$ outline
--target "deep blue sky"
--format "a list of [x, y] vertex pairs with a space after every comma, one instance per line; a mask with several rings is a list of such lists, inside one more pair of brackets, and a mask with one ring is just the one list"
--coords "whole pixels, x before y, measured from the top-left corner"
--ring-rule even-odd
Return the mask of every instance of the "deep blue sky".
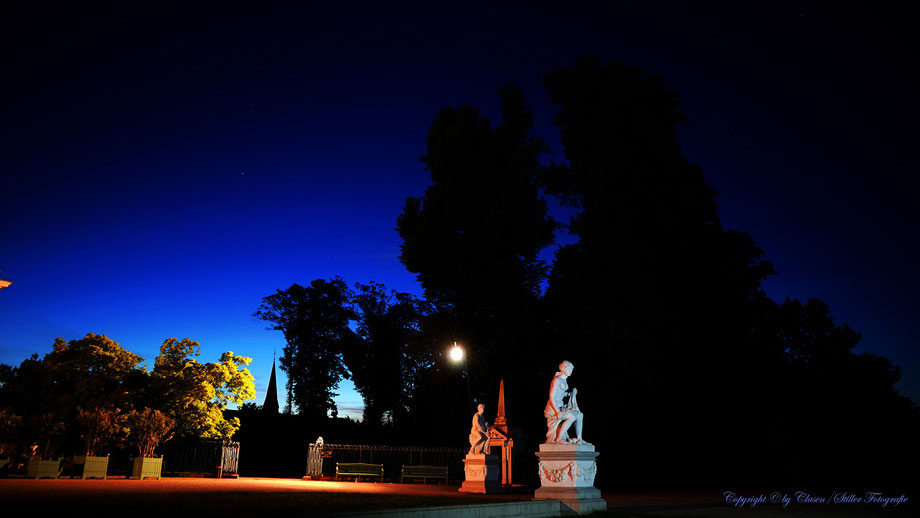
[[[419, 286], [399, 262], [395, 221], [407, 196], [420, 195], [429, 181], [420, 161], [427, 128], [440, 106], [469, 103], [496, 114], [496, 87], [512, 79], [521, 83], [535, 112], [536, 130], [562, 156], [540, 75], [585, 53], [644, 67], [680, 94], [691, 124], [680, 132], [682, 147], [718, 191], [723, 223], [750, 232], [779, 271], [765, 286], [770, 297], [825, 298], [837, 320], [863, 333], [859, 350], [883, 354], [904, 369], [900, 390], [920, 402], [920, 374], [916, 224], [918, 108], [917, 47], [904, 14], [864, 6], [772, 1], [742, 8], [730, 3], [688, 8], [679, 2], [583, 2], [573, 6], [437, 4], [339, 3], [335, 6], [267, 7], [251, 2], [180, 8], [145, 4], [32, 8], [2, 17], [3, 49], [0, 232], [0, 277], [15, 283], [0, 293], [0, 363], [17, 364], [34, 352], [47, 354], [55, 337], [78, 338], [89, 332], [104, 333], [151, 361], [165, 337], [190, 337], [202, 343], [202, 361], [216, 361], [223, 349], [252, 357], [260, 404], [264, 397], [273, 351], [282, 349], [283, 338], [250, 317], [263, 297], [292, 284], [340, 275], [349, 283], [375, 281], [419, 295]], [[360, 416], [360, 399], [344, 387], [340, 413]]]

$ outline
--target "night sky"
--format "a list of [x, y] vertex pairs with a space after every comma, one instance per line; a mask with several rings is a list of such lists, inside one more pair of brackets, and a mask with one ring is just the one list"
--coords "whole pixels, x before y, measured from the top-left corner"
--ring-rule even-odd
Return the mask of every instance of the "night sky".
[[[916, 197], [918, 193], [918, 46], [906, 13], [855, 3], [766, 2], [710, 3], [698, 8], [658, 1], [515, 4], [341, 2], [291, 6], [223, 2], [194, 7], [118, 2], [63, 7], [37, 6], [0, 15], [3, 60], [0, 153], [0, 277], [14, 282], [0, 293], [0, 363], [16, 365], [33, 353], [47, 354], [55, 338], [77, 339], [89, 332], [106, 334], [151, 363], [164, 339], [189, 337], [202, 343], [202, 361], [216, 361], [224, 349], [253, 358], [259, 405], [264, 398], [274, 350], [280, 354], [284, 337], [250, 317], [263, 297], [293, 284], [339, 275], [349, 283], [374, 281], [421, 296], [420, 287], [400, 263], [396, 219], [407, 196], [420, 196], [430, 181], [420, 161], [427, 129], [440, 107], [470, 103], [498, 117], [497, 86], [513, 80], [521, 84], [534, 111], [536, 131], [557, 153], [546, 160], [564, 161], [540, 76], [585, 54], [635, 65], [660, 76], [681, 96], [690, 124], [679, 133], [684, 154], [700, 165], [718, 196], [724, 226], [750, 231], [779, 272], [764, 285], [772, 299], [823, 297], [837, 320], [863, 333], [859, 349], [887, 356], [904, 370], [899, 391], [920, 402]], [[360, 417], [361, 399], [343, 383], [339, 414]]]

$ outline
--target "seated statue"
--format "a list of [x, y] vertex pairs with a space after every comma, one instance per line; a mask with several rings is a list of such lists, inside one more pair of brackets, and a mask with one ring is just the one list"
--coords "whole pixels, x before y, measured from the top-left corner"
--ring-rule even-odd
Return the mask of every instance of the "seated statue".
[[485, 420], [484, 413], [485, 405], [479, 403], [477, 412], [472, 419], [472, 426], [469, 441], [471, 445], [469, 452], [471, 454], [490, 454], [490, 439], [488, 431], [489, 426]]
[[[573, 364], [564, 360], [559, 366], [559, 371], [555, 375], [550, 387], [549, 398], [543, 415], [547, 420], [546, 444], [589, 444], [582, 439], [583, 419], [583, 415], [579, 409], [576, 398], [577, 389], [568, 390], [567, 379], [573, 371]], [[568, 432], [573, 422], [575, 426], [576, 436], [573, 440], [568, 437]], [[563, 400], [568, 396], [568, 402]]]

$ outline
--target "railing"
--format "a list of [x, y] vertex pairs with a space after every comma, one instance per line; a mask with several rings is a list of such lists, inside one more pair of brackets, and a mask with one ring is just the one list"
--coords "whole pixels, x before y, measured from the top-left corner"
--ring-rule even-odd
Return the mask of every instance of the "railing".
[[240, 443], [228, 440], [210, 439], [186, 441], [164, 445], [163, 449], [163, 471], [175, 473], [206, 473], [219, 476], [237, 474], [239, 457]]
[[463, 476], [463, 459], [468, 450], [463, 448], [450, 448], [399, 446], [325, 444], [310, 443], [307, 450], [307, 475], [312, 477], [335, 476], [335, 462], [384, 464], [384, 480], [398, 480], [403, 465], [447, 466], [448, 470], [448, 479], [461, 480]]

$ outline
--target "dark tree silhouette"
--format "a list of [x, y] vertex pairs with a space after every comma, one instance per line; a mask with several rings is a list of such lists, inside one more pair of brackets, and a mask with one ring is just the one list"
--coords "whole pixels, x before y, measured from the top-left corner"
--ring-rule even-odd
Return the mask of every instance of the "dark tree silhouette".
[[533, 344], [535, 306], [546, 268], [537, 254], [552, 242], [555, 227], [535, 180], [546, 145], [531, 135], [532, 115], [520, 88], [512, 82], [497, 91], [502, 100], [502, 121], [496, 126], [475, 107], [443, 108], [429, 128], [426, 153], [422, 158], [433, 181], [421, 198], [408, 198], [396, 226], [402, 241], [400, 259], [409, 271], [416, 273], [427, 300], [436, 310], [427, 321], [424, 329], [439, 352], [456, 340], [466, 347], [474, 393], [496, 390], [501, 367], [516, 368], [517, 362], [508, 361], [513, 353]]
[[[678, 130], [687, 118], [679, 112], [680, 98], [659, 78], [620, 63], [601, 64], [589, 56], [543, 77], [553, 103], [560, 107], [556, 117], [568, 163], [546, 167], [543, 181], [549, 191], [578, 210], [568, 227], [580, 240], [558, 250], [545, 298], [554, 336], [560, 343], [585, 344], [566, 352], [588, 389], [578, 394], [584, 408], [601, 408], [609, 401], [609, 412], [594, 418], [606, 442], [637, 446], [625, 452], [623, 462], [633, 467], [630, 477], [668, 484], [657, 468], [666, 462], [672, 482], [694, 480], [701, 484], [751, 482], [790, 483], [796, 482], [823, 483], [883, 480], [872, 469], [892, 471], [893, 463], [838, 454], [843, 448], [869, 448], [874, 441], [896, 440], [914, 460], [917, 452], [904, 435], [917, 432], [917, 411], [892, 389], [899, 373], [884, 357], [852, 354], [860, 334], [835, 322], [821, 300], [773, 302], [762, 291], [761, 282], [775, 271], [755, 242], [747, 233], [723, 228], [718, 216], [715, 191], [708, 185], [699, 166], [688, 161], [679, 149]], [[841, 402], [841, 397], [873, 408], [874, 421], [863, 420]], [[765, 454], [742, 462], [717, 452], [744, 450], [758, 446]], [[792, 446], [808, 450], [808, 460], [787, 461]]]
[[349, 328], [349, 322], [355, 320], [357, 316], [349, 303], [350, 291], [343, 280], [337, 277], [329, 280], [316, 279], [307, 286], [293, 284], [288, 288], [263, 298], [262, 303], [252, 316], [272, 324], [269, 329], [282, 331], [287, 342], [280, 360], [281, 367], [288, 374], [286, 412], [291, 413], [294, 407], [302, 414], [321, 419], [337, 410], [333, 399], [340, 380], [348, 375], [344, 360], [344, 352], [355, 340], [354, 332]]
[[[761, 336], [770, 341], [770, 349], [780, 355], [783, 361], [768, 371], [776, 379], [768, 385], [771, 395], [760, 400], [772, 402], [777, 411], [769, 433], [776, 458], [793, 448], [810, 452], [807, 461], [797, 458], [783, 474], [788, 482], [835, 484], [867, 483], [892, 487], [915, 485], [917, 476], [910, 468], [920, 457], [920, 453], [915, 438], [920, 431], [920, 414], [910, 400], [898, 394], [894, 387], [900, 376], [900, 370], [884, 357], [868, 353], [853, 353], [862, 336], [845, 324], [837, 324], [824, 300], [812, 298], [804, 303], [789, 298], [766, 314], [770, 319], [768, 325], [759, 325]], [[842, 452], [872, 451], [879, 447], [898, 452], [896, 456], [851, 454]]]
[[[402, 243], [400, 259], [423, 286], [425, 303], [375, 284], [359, 285], [352, 299], [341, 282], [324, 297], [325, 280], [306, 288], [295, 285], [265, 300], [257, 315], [284, 331], [289, 344], [281, 364], [289, 373], [289, 407], [299, 384], [307, 388], [307, 351], [319, 342], [333, 362], [308, 368], [333, 373], [322, 388], [344, 376], [346, 362], [366, 403], [365, 420], [374, 424], [391, 415], [395, 431], [424, 429], [441, 443], [462, 444], [468, 427], [466, 376], [474, 398], [492, 405], [499, 378], [504, 378], [511, 415], [524, 432], [519, 443], [532, 451], [546, 429], [541, 410], [552, 374], [563, 359], [576, 364], [569, 386], [579, 387], [579, 403], [586, 415], [586, 439], [616, 453], [618, 469], [598, 474], [601, 487], [649, 486], [816, 485], [890, 484], [911, 487], [902, 473], [917, 462], [920, 412], [894, 390], [900, 370], [880, 355], [854, 353], [860, 334], [834, 320], [824, 301], [770, 300], [761, 285], [774, 269], [751, 235], [722, 226], [715, 197], [699, 166], [688, 161], [679, 147], [678, 131], [687, 118], [680, 112], [680, 98], [659, 78], [620, 63], [603, 64], [590, 56], [544, 76], [561, 134], [566, 163], [540, 165], [547, 145], [530, 135], [533, 120], [520, 89], [512, 83], [500, 89], [502, 120], [497, 126], [473, 107], [443, 108], [430, 126], [423, 160], [433, 180], [421, 198], [408, 198], [396, 224]], [[567, 227], [578, 241], [559, 248], [549, 275], [537, 254], [553, 242], [555, 224], [548, 215], [544, 192], [576, 210]], [[442, 355], [452, 341], [462, 342], [470, 356], [465, 365], [448, 367]], [[886, 454], [870, 454], [880, 444], [906, 459], [899, 464]], [[329, 335], [311, 323], [329, 320]], [[357, 319], [357, 334], [349, 332], [348, 321]], [[855, 448], [868, 454], [840, 455]], [[549, 281], [541, 298], [540, 282]]]
[[[658, 78], [621, 63], [602, 64], [588, 56], [565, 68], [558, 68], [543, 78], [551, 99], [559, 108], [556, 118], [567, 163], [547, 168], [544, 180], [547, 190], [578, 209], [568, 228], [580, 240], [559, 250], [550, 276], [546, 299], [557, 342], [582, 345], [568, 354], [590, 389], [584, 391], [584, 406], [599, 408], [612, 392], [610, 419], [597, 425], [603, 429], [619, 431], [607, 438], [655, 446], [630, 460], [640, 466], [640, 455], [652, 458], [652, 464], [665, 461], [688, 466], [707, 462], [706, 453], [733, 443], [738, 437], [700, 425], [676, 435], [669, 430], [674, 423], [721, 423], [726, 406], [751, 404], [747, 399], [753, 378], [736, 365], [751, 365], [757, 356], [752, 334], [753, 316], [765, 297], [760, 284], [774, 270], [752, 238], [745, 233], [724, 228], [719, 220], [715, 190], [709, 186], [699, 166], [688, 161], [679, 147], [678, 130], [687, 119], [679, 110], [681, 99]], [[644, 423], [633, 429], [614, 426], [623, 421]]]
[[345, 359], [356, 388], [364, 400], [363, 422], [379, 424], [385, 420], [395, 424], [404, 420], [412, 406], [421, 373], [432, 364], [431, 350], [419, 346], [418, 337], [421, 323], [426, 313], [424, 304], [411, 295], [394, 291], [388, 292], [381, 283], [371, 282], [367, 284], [356, 283], [352, 302], [358, 317], [357, 335], [362, 339], [353, 341], [353, 346], [346, 350]]

